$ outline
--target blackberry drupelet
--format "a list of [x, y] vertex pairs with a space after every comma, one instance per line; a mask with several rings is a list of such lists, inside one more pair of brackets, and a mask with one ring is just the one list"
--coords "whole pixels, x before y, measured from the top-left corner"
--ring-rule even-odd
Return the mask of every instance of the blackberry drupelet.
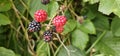
[[41, 28], [41, 24], [40, 24], [34, 20], [29, 24], [28, 30], [31, 32], [36, 32], [40, 30]]

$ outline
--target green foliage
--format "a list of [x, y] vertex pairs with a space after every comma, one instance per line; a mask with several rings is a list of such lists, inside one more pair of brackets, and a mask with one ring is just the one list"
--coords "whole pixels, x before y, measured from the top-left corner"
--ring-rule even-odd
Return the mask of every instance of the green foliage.
[[6, 25], [11, 23], [11, 22], [8, 17], [2, 14], [0, 14], [0, 25]]
[[16, 56], [15, 53], [11, 50], [7, 49], [3, 47], [0, 47], [0, 56]]
[[112, 33], [116, 36], [120, 36], [120, 26], [119, 28], [120, 23], [120, 19], [117, 17], [115, 17], [112, 22], [111, 27]]
[[48, 55], [47, 50], [48, 50], [47, 45], [48, 44], [43, 41], [39, 41], [39, 43], [38, 43], [36, 51], [37, 51], [37, 56], [47, 56]]
[[0, 12], [2, 12], [7, 11], [11, 9], [11, 2], [8, 0], [2, 0], [4, 1], [1, 0], [0, 3]]
[[101, 53], [102, 53], [106, 56], [111, 56], [109, 55], [115, 56], [119, 56], [120, 54], [119, 55], [120, 48], [119, 50], [120, 44], [119, 46], [120, 42], [120, 38], [119, 37], [115, 37], [112, 33], [111, 31], [108, 31], [105, 35], [98, 43], [95, 47], [98, 51], [99, 49]]
[[109, 30], [110, 26], [109, 28], [109, 19], [108, 21], [109, 18], [100, 14], [96, 15], [98, 16], [93, 20], [93, 22], [97, 30], [103, 31], [104, 30]]
[[[106, 0], [100, 0], [99, 9], [98, 10], [103, 13], [107, 15], [111, 14], [112, 12], [118, 16], [120, 17], [120, 12], [119, 14], [120, 10], [120, 6], [119, 8], [120, 4], [120, 0], [108, 0], [110, 1]], [[106, 4], [106, 2], [107, 2], [107, 3]]]
[[77, 29], [72, 33], [72, 39], [71, 37], [72, 41], [72, 44], [77, 47], [81, 49], [82, 50], [84, 50], [88, 41], [89, 41], [89, 38], [87, 34]]
[[53, 16], [55, 16], [57, 11], [59, 7], [58, 3], [54, 1], [51, 1], [50, 5], [49, 3], [48, 6], [48, 15], [50, 19], [51, 17], [51, 19], [55, 17]]
[[[75, 47], [70, 45], [71, 46], [67, 46], [67, 47], [70, 51], [70, 55], [73, 56], [85, 56], [85, 53]], [[61, 49], [57, 56], [68, 56], [68, 55], [65, 49], [63, 48], [61, 48]]]
[[[0, 3], [0, 56], [68, 56], [68, 53], [70, 53], [70, 56], [120, 56], [119, 51], [120, 53], [120, 0], [50, 0], [50, 3], [49, 3], [45, 5], [41, 3], [41, 0], [1, 0]], [[49, 42], [47, 42], [43, 41], [43, 33], [50, 28], [50, 31], [53, 25], [52, 22], [53, 18], [57, 15], [63, 15], [67, 17], [67, 21], [65, 25], [64, 24], [64, 29], [62, 33], [53, 33], [53, 40]], [[28, 31], [28, 26], [30, 21], [33, 20], [34, 20], [34, 14], [36, 10], [40, 10], [38, 9], [42, 9], [46, 11], [48, 16], [46, 22], [40, 22], [41, 24], [41, 28], [42, 30], [38, 32], [32, 33]], [[83, 17], [86, 16], [86, 18]]]
[[90, 20], [85, 20], [82, 24], [78, 23], [77, 24], [77, 28], [86, 33], [95, 34], [96, 33], [95, 28], [93, 24]]
[[65, 26], [64, 27], [64, 31], [61, 33], [65, 35], [66, 34], [67, 34], [75, 29], [76, 25], [76, 21], [74, 20], [70, 20], [72, 19], [68, 20]]

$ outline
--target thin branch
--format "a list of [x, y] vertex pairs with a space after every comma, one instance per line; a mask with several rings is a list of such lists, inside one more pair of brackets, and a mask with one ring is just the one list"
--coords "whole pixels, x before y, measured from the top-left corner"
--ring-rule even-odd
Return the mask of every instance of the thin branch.
[[68, 56], [70, 56], [70, 51], [69, 50], [64, 44], [61, 40], [58, 34], [56, 32], [55, 34], [59, 40], [60, 42], [66, 50], [68, 54]]
[[105, 34], [107, 31], [104, 31], [98, 38], [91, 46], [86, 52], [87, 55], [93, 47], [98, 43]]

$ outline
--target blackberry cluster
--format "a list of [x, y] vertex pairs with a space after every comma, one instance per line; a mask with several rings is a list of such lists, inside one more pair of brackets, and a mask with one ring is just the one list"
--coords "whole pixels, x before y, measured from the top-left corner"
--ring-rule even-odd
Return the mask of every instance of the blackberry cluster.
[[52, 40], [52, 35], [53, 35], [52, 31], [48, 30], [44, 32], [44, 37], [43, 35], [44, 41], [48, 42]]
[[40, 30], [41, 24], [40, 24], [34, 20], [29, 24], [28, 29], [30, 32], [36, 32]]

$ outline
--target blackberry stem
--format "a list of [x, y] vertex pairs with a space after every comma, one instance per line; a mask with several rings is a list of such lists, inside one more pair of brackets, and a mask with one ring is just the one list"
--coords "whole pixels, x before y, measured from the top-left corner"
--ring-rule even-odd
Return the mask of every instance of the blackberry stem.
[[70, 56], [70, 51], [69, 50], [64, 44], [61, 40], [58, 34], [56, 32], [55, 34], [60, 42], [66, 50], [68, 54], [68, 56]]

